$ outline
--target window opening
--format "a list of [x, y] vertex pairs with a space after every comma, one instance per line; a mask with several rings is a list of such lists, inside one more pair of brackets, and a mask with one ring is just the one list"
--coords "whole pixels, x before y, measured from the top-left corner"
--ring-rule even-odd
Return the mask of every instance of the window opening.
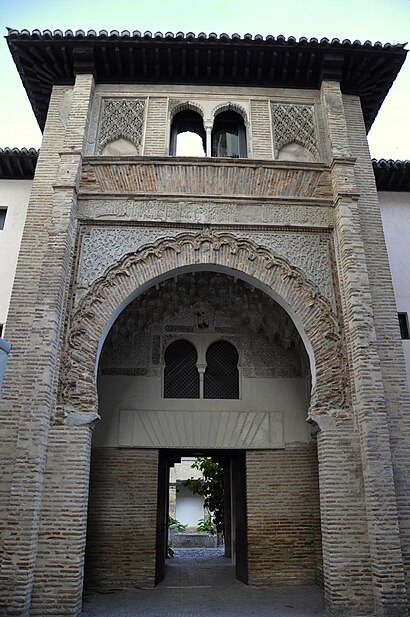
[[205, 371], [204, 380], [204, 398], [221, 399], [239, 399], [239, 380], [238, 361], [239, 357], [236, 348], [230, 343], [226, 341], [217, 341], [209, 346], [206, 355], [207, 366]]
[[199, 382], [199, 373], [196, 365], [197, 357], [197, 352], [195, 346], [187, 340], [179, 340], [170, 344], [165, 351], [164, 394], [164, 398], [199, 398], [200, 389]]
[[247, 154], [246, 145], [246, 132], [243, 118], [236, 112], [230, 110], [218, 114], [215, 119], [212, 134], [212, 157], [246, 158]]
[[203, 124], [203, 120], [200, 114], [191, 110], [183, 110], [174, 116], [171, 128], [170, 155], [175, 156], [205, 156], [206, 148], [206, 135]]
[[403, 313], [398, 313], [399, 325], [400, 325], [401, 339], [406, 340], [410, 339], [409, 325], [408, 320], [408, 314], [405, 312], [401, 312]]
[[6, 214], [7, 212], [7, 208], [0, 208], [0, 230], [3, 230], [5, 225]]

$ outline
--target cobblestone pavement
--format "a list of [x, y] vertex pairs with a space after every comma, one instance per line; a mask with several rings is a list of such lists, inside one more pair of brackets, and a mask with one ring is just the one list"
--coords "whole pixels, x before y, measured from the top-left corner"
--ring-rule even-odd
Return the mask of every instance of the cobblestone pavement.
[[174, 558], [167, 559], [165, 580], [153, 590], [128, 589], [105, 593], [85, 592], [82, 617], [325, 617], [322, 591], [317, 586], [279, 587], [248, 587], [235, 579], [235, 571], [230, 561], [224, 558], [222, 549], [176, 549]]

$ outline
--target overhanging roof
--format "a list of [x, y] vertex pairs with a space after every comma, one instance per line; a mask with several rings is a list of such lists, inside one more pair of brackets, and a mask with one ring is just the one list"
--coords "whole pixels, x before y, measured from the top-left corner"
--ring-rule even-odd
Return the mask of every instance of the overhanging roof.
[[404, 62], [407, 52], [402, 44], [386, 44], [333, 39], [300, 39], [246, 34], [245, 36], [221, 34], [168, 33], [101, 31], [33, 31], [8, 29], [7, 41], [40, 127], [44, 128], [52, 84], [73, 84], [76, 73], [93, 72], [98, 83], [157, 83], [253, 86], [318, 89], [323, 79], [339, 79], [343, 93], [360, 96], [367, 130], [369, 130], [385, 97]]
[[377, 160], [373, 159], [372, 162], [378, 191], [387, 191], [410, 192], [410, 160], [384, 160], [386, 159]]
[[39, 151], [33, 148], [28, 149], [24, 148], [0, 148], [0, 180], [7, 179], [17, 179], [15, 180], [29, 179], [33, 178], [37, 162]]

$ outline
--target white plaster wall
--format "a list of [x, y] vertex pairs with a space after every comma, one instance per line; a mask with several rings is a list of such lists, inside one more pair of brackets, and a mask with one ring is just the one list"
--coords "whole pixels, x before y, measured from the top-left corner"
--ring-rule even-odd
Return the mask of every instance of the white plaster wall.
[[[93, 446], [118, 446], [119, 421], [120, 409], [176, 411], [243, 411], [266, 412], [283, 412], [284, 443], [307, 442], [309, 438], [308, 426], [306, 422], [308, 404], [307, 381], [302, 378], [241, 378], [241, 396], [240, 400], [190, 399], [162, 399], [162, 377], [99, 376], [98, 385], [101, 421], [94, 430]], [[133, 431], [131, 425], [128, 430]]]
[[[384, 231], [392, 276], [397, 308], [397, 312], [406, 312], [410, 318], [410, 193], [400, 192], [379, 192], [379, 199]], [[410, 389], [410, 340], [403, 340], [403, 346], [406, 360], [407, 378]]]
[[0, 323], [5, 324], [7, 316], [20, 246], [26, 216], [27, 208], [32, 184], [32, 180], [0, 180], [0, 208], [6, 207], [7, 211], [4, 229], [0, 231]]
[[178, 485], [176, 499], [176, 519], [183, 524], [187, 524], [188, 526], [196, 528], [199, 520], [204, 518], [204, 508], [203, 504], [204, 500], [203, 496], [197, 495], [193, 495], [189, 489], [181, 485]]

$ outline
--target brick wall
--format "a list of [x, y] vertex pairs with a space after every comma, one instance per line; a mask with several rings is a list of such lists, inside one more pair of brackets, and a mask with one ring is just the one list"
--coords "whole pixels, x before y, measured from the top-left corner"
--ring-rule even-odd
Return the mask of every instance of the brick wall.
[[298, 444], [283, 450], [259, 451], [248, 451], [246, 456], [248, 534], [248, 552], [249, 584], [254, 585], [289, 585], [308, 584], [320, 581], [322, 577], [321, 548], [316, 447], [312, 444]]
[[163, 157], [166, 152], [166, 146], [165, 142], [167, 130], [168, 120], [167, 114], [168, 102], [166, 97], [150, 97], [148, 103], [145, 138], [144, 155], [153, 156], [157, 155]]
[[271, 120], [268, 100], [259, 100], [255, 99], [251, 101], [251, 120], [252, 142], [252, 147], [248, 148], [249, 156], [258, 159], [273, 159], [272, 138], [272, 133]]
[[154, 586], [157, 504], [158, 450], [95, 448], [92, 454], [89, 509], [85, 572], [85, 586], [96, 588], [140, 587], [149, 588]]

